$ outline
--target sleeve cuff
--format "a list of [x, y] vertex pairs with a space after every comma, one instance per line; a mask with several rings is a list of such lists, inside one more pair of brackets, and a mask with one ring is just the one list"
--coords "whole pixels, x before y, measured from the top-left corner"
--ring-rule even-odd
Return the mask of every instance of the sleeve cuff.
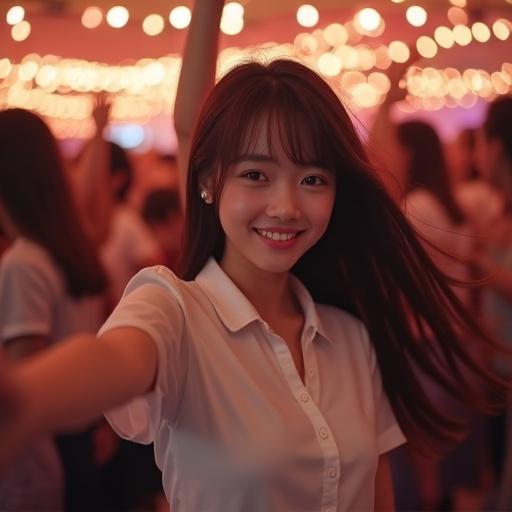
[[407, 442], [407, 441], [403, 433], [397, 423], [379, 435], [377, 441], [378, 454], [381, 455]]

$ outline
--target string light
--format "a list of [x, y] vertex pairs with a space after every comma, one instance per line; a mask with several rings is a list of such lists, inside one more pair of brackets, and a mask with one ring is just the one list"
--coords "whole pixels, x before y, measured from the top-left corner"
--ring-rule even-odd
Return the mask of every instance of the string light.
[[305, 27], [313, 27], [318, 23], [319, 19], [319, 14], [317, 9], [312, 5], [308, 4], [304, 4], [299, 7], [297, 11], [296, 17], [299, 24]]
[[454, 40], [453, 31], [447, 27], [443, 26], [440, 26], [435, 29], [434, 36], [435, 40], [439, 46], [447, 49], [452, 47], [454, 44]]
[[453, 33], [454, 39], [456, 43], [462, 46], [466, 46], [471, 42], [472, 38], [472, 32], [467, 26], [463, 25], [456, 25], [453, 29]]
[[7, 11], [6, 18], [6, 22], [10, 25], [15, 25], [23, 21], [25, 15], [25, 11], [23, 7], [18, 5], [12, 7]]
[[427, 58], [432, 58], [436, 55], [438, 50], [437, 45], [433, 39], [427, 36], [420, 36], [417, 41], [416, 46], [418, 52], [422, 57]]
[[23, 41], [27, 39], [31, 31], [31, 26], [29, 22], [24, 20], [11, 27], [11, 36], [15, 41], [19, 42]]
[[92, 6], [85, 9], [83, 14], [81, 20], [83, 26], [89, 29], [94, 29], [100, 25], [103, 19], [103, 11], [98, 7]]
[[107, 13], [106, 18], [107, 22], [111, 27], [116, 28], [120, 28], [124, 27], [127, 23], [129, 19], [129, 11], [123, 6], [113, 6]]
[[[102, 90], [115, 94], [113, 113], [115, 119], [143, 123], [159, 112], [171, 113], [174, 100], [180, 65], [179, 57], [170, 56], [159, 59], [143, 59], [135, 64], [122, 66], [111, 66], [79, 60], [27, 54], [18, 65], [7, 59], [0, 59], [0, 78], [5, 93], [0, 98], [0, 108], [15, 106], [32, 109], [58, 123], [61, 136], [89, 133], [91, 108], [91, 93]], [[384, 20], [375, 9], [365, 8], [344, 24], [333, 23], [322, 29], [300, 34], [295, 39], [293, 45], [264, 45], [258, 48], [226, 49], [220, 54], [218, 69], [220, 73], [248, 58], [267, 59], [282, 55], [298, 58], [343, 88], [356, 107], [369, 108], [382, 102], [390, 87], [389, 78], [379, 70], [386, 70], [392, 62], [406, 62], [410, 57], [409, 49], [403, 41], [393, 41], [387, 46], [382, 44], [375, 46], [359, 43], [363, 37], [373, 36], [384, 27]], [[488, 100], [499, 94], [511, 93], [512, 63], [504, 63], [500, 69], [488, 71], [469, 69], [460, 72], [453, 68], [440, 69], [411, 66], [401, 84], [407, 91], [408, 108], [432, 109], [461, 107], [468, 108], [481, 98]], [[447, 49], [455, 44], [468, 45], [473, 40], [485, 44], [493, 36], [503, 41], [510, 37], [511, 22], [502, 18], [489, 25], [480, 21], [467, 26], [467, 14], [463, 9], [465, 3], [461, 0], [454, 0], [450, 10], [453, 27], [437, 26], [432, 34], [425, 33], [417, 39], [416, 45], [421, 57], [432, 58], [437, 54], [439, 47]], [[230, 2], [225, 5], [222, 18], [235, 20], [236, 27], [226, 28], [228, 32], [237, 33], [243, 28], [244, 10], [240, 3]], [[82, 16], [82, 24], [90, 29], [102, 22], [103, 15], [99, 8], [92, 7], [85, 10]], [[159, 33], [165, 24], [161, 16], [152, 13], [144, 19], [143, 28], [147, 34]], [[12, 33], [28, 26], [27, 37], [30, 32], [30, 24], [20, 22], [11, 29]], [[190, 21], [190, 9], [180, 6], [188, 12], [182, 23], [185, 27]], [[151, 28], [150, 20], [156, 21], [160, 28]], [[96, 12], [96, 21], [85, 15]], [[309, 19], [309, 23], [318, 24], [318, 17]], [[423, 20], [412, 15], [413, 24]]]
[[382, 20], [380, 14], [375, 9], [371, 8], [364, 8], [356, 14], [355, 18], [358, 24], [366, 31], [370, 32], [376, 30], [379, 26]]
[[483, 22], [477, 22], [472, 25], [471, 29], [474, 39], [482, 43], [486, 42], [490, 39], [491, 35], [490, 29]]
[[398, 63], [404, 63], [410, 58], [410, 53], [409, 49], [406, 44], [400, 41], [392, 41], [389, 46], [389, 53], [392, 60]]
[[192, 14], [189, 8], [185, 6], [178, 6], [171, 10], [169, 17], [169, 21], [172, 26], [177, 29], [183, 29], [189, 26], [191, 19]]
[[163, 31], [165, 24], [164, 20], [162, 16], [158, 14], [149, 14], [143, 21], [142, 26], [143, 30], [147, 35], [151, 36], [155, 36], [159, 34]]
[[427, 20], [427, 13], [423, 7], [417, 6], [410, 6], [406, 12], [406, 19], [412, 26], [419, 27], [425, 24]]

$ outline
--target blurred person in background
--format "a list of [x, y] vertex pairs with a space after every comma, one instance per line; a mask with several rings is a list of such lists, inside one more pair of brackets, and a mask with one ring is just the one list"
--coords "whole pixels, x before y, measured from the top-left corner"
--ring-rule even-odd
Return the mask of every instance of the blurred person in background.
[[168, 187], [151, 190], [143, 202], [142, 211], [142, 216], [146, 223], [150, 228], [160, 247], [160, 251], [163, 256], [162, 264], [173, 270], [177, 270], [178, 259], [182, 244], [182, 230], [183, 218], [180, 201], [179, 192]]
[[[476, 262], [487, 279], [483, 305], [485, 318], [497, 339], [512, 347], [512, 96], [504, 96], [495, 100], [490, 104], [479, 138], [479, 153], [482, 170], [489, 181], [504, 198], [504, 213], [498, 220], [489, 225], [481, 238], [481, 246], [476, 258]], [[512, 406], [511, 404], [506, 415], [496, 418], [492, 423], [491, 437], [494, 447], [493, 451], [496, 474], [500, 483], [497, 500], [494, 505], [497, 510], [512, 510]], [[512, 359], [503, 357], [494, 361], [498, 375], [508, 376], [512, 375]]]
[[129, 203], [129, 195], [133, 179], [133, 168], [128, 154], [122, 147], [110, 141], [108, 145], [110, 153], [110, 185], [114, 204], [113, 209], [109, 235], [102, 247], [101, 254], [109, 277], [111, 300], [115, 303], [119, 300], [128, 281], [142, 268], [158, 264], [162, 258], [157, 244], [151, 232], [144, 222], [138, 210]]
[[[77, 208], [63, 165], [56, 140], [42, 120], [28, 111], [13, 109], [0, 112], [0, 224], [5, 235], [14, 242], [2, 255], [0, 262], [0, 341], [10, 359], [17, 360], [28, 358], [70, 335], [82, 332], [95, 333], [104, 320], [104, 296], [107, 286], [107, 278], [97, 252], [99, 229], [86, 230], [94, 224]], [[87, 510], [100, 509], [101, 498], [98, 472], [93, 457], [92, 426], [86, 430], [66, 437], [75, 449], [73, 456], [68, 452], [57, 452], [53, 439], [47, 438], [29, 445], [6, 474], [0, 477], [0, 502], [2, 510]]]
[[[391, 111], [394, 104], [404, 98], [404, 91], [396, 86], [405, 70], [405, 65], [395, 65], [390, 73], [392, 86], [386, 99], [377, 112], [370, 134], [370, 149], [383, 167], [384, 176], [388, 173], [387, 181], [390, 192], [403, 207], [404, 211], [420, 236], [426, 250], [440, 269], [455, 282], [469, 282], [472, 278], [471, 262], [475, 244], [475, 240], [472, 227], [458, 203], [450, 179], [450, 174], [443, 145], [435, 130], [427, 123], [416, 119], [394, 124], [391, 119]], [[402, 510], [412, 509], [443, 510], [458, 506], [468, 493], [480, 500], [487, 485], [488, 464], [486, 452], [484, 421], [481, 416], [470, 416], [473, 423], [472, 431], [465, 441], [441, 461], [423, 457], [419, 452], [408, 449], [400, 449], [392, 458], [397, 476], [397, 509]], [[451, 401], [436, 383], [427, 378], [423, 382], [432, 400], [446, 411], [456, 411], [463, 417], [468, 411]], [[476, 292], [472, 288], [455, 286], [453, 290], [466, 307], [476, 313]], [[427, 332], [427, 339], [432, 334]]]
[[478, 130], [471, 128], [465, 128], [460, 132], [451, 146], [452, 160], [452, 186], [456, 200], [475, 233], [485, 235], [485, 231], [490, 224], [501, 217], [504, 207], [504, 197], [502, 193], [490, 184], [483, 174], [479, 163], [478, 148]]

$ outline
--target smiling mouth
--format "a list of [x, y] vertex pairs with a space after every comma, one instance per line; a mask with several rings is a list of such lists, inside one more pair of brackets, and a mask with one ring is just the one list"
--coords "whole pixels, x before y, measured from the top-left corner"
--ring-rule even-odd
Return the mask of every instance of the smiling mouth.
[[255, 228], [255, 230], [258, 234], [264, 238], [277, 242], [286, 242], [291, 240], [297, 237], [303, 231], [299, 231], [292, 233], [281, 233]]

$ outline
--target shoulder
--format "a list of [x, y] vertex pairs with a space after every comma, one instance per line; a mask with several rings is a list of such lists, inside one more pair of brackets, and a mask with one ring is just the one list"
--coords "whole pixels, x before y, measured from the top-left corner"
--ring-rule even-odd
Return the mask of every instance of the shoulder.
[[24, 239], [18, 240], [4, 253], [0, 262], [0, 273], [2, 281], [9, 280], [24, 281], [29, 282], [33, 284], [38, 283], [47, 287], [58, 288], [62, 286], [62, 279], [58, 269], [48, 253], [44, 248], [33, 242]]
[[144, 298], [153, 303], [164, 303], [176, 305], [184, 312], [188, 309], [188, 307], [198, 293], [198, 288], [193, 280], [190, 282], [181, 280], [176, 274], [168, 268], [162, 265], [159, 265], [145, 268], [138, 272], [129, 282], [123, 294], [121, 302], [130, 300], [130, 297]]

